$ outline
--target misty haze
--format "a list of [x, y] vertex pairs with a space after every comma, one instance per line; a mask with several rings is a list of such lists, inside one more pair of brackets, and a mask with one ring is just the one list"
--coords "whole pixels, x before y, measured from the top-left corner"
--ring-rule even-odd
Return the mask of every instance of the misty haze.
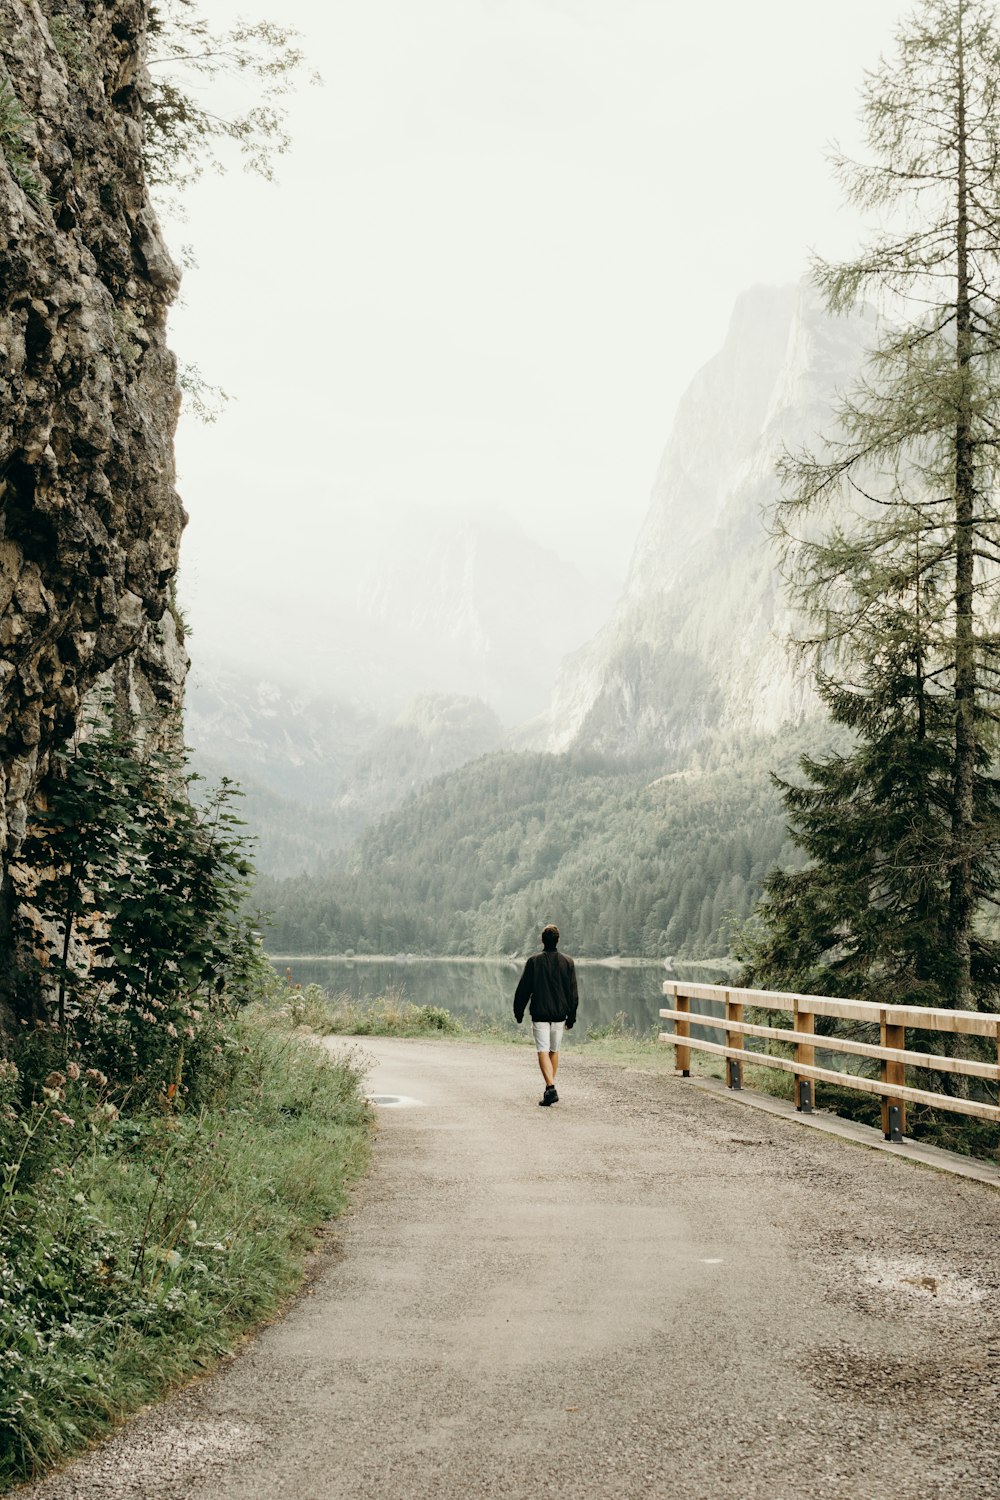
[[0, 1489], [42, 1500], [781, 1500], [807, 1490], [838, 1500], [977, 1500], [997, 1494], [1000, 1046], [1000, 0], [774, 0], [681, 7], [650, 0], [265, 0], [68, 0], [0, 0]]

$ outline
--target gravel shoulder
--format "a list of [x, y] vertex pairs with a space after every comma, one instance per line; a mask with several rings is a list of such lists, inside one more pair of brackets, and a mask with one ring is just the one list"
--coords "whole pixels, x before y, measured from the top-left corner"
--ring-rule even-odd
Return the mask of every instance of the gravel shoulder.
[[468, 1497], [711, 1500], [722, 1494], [772, 1500], [803, 1493], [853, 1500], [978, 1500], [1000, 1484], [1000, 1193], [983, 1184], [937, 1175], [691, 1088], [670, 1074], [639, 1071], [566, 1054], [557, 1107], [537, 1109], [538, 1075], [531, 1050], [462, 1042], [367, 1039], [359, 1047], [372, 1061], [369, 1091], [417, 1101], [379, 1111], [374, 1165], [348, 1216], [329, 1231], [316, 1278], [290, 1310], [214, 1374], [139, 1416], [109, 1441], [49, 1480], [16, 1493], [39, 1500], [464, 1500]]

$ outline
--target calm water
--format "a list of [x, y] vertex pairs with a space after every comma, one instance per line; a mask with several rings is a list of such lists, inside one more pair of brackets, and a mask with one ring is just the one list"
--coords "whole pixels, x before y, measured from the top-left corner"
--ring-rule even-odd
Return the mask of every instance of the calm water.
[[[317, 983], [332, 992], [348, 994], [357, 999], [370, 999], [394, 987], [402, 987], [406, 999], [417, 1005], [440, 1005], [466, 1021], [480, 1016], [495, 1021], [509, 1021], [512, 1031], [517, 1031], [512, 1014], [513, 993], [523, 965], [519, 962], [384, 958], [366, 959], [273, 957], [274, 968], [283, 976], [290, 969], [293, 984]], [[642, 1034], [659, 1028], [658, 1012], [662, 1004], [662, 981], [681, 978], [709, 983], [723, 982], [727, 977], [726, 967], [708, 962], [703, 964], [685, 963], [668, 972], [661, 962], [629, 962], [618, 966], [577, 960], [580, 999], [579, 1036], [590, 1027], [609, 1025], [618, 1012], [624, 1013], [628, 1025]]]

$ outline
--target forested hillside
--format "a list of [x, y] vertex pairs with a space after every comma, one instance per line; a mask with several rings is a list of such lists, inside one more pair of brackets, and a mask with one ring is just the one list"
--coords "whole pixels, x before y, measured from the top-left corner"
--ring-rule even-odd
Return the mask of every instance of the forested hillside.
[[258, 882], [258, 900], [272, 915], [267, 945], [275, 952], [429, 952], [479, 955], [533, 948], [541, 921], [558, 921], [569, 950], [581, 955], [704, 956], [726, 952], [731, 924], [745, 919], [774, 864], [795, 864], [780, 803], [767, 773], [771, 765], [787, 769], [816, 730], [789, 741], [760, 743], [733, 765], [720, 747], [693, 757], [683, 770], [629, 768], [594, 756], [510, 753], [488, 756], [432, 783], [361, 838], [348, 869], [331, 877]]

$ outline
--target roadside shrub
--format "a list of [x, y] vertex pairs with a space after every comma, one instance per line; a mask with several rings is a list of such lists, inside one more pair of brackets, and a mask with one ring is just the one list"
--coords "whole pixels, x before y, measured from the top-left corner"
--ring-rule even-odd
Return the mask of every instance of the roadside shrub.
[[428, 1005], [417, 1006], [406, 1000], [402, 986], [392, 987], [380, 996], [362, 1000], [343, 993], [331, 994], [315, 983], [301, 989], [291, 987], [277, 977], [259, 981], [255, 992], [259, 1003], [270, 1015], [295, 1027], [303, 1027], [319, 1035], [374, 1035], [415, 1037], [423, 1035], [460, 1035], [463, 1029], [461, 1022], [443, 1007]]
[[236, 1332], [271, 1313], [296, 1285], [315, 1226], [344, 1207], [348, 1185], [366, 1163], [369, 1108], [361, 1092], [361, 1064], [246, 1016], [225, 1022], [227, 1065], [211, 1107], [192, 1109], [181, 1099], [148, 1102], [142, 1110], [125, 1115], [110, 1101], [108, 1079], [75, 1063], [51, 1072], [40, 1090], [26, 1085], [49, 1038], [26, 1036], [21, 1049], [27, 1073], [12, 1058], [0, 1063], [0, 1406], [0, 1485], [9, 1484], [59, 1460], [180, 1378], [205, 1367], [229, 1347]]
[[184, 750], [151, 751], [103, 720], [58, 756], [14, 869], [21, 953], [32, 953], [20, 982], [36, 989], [30, 1013], [52, 1015], [63, 1038], [63, 1064], [80, 1054], [134, 1101], [159, 1095], [197, 1097], [202, 1072], [210, 1074], [225, 1044], [223, 1020], [261, 961], [244, 907], [252, 873], [241, 822], [233, 808], [240, 791], [227, 779], [197, 803], [191, 795], [198, 778], [188, 771]]

